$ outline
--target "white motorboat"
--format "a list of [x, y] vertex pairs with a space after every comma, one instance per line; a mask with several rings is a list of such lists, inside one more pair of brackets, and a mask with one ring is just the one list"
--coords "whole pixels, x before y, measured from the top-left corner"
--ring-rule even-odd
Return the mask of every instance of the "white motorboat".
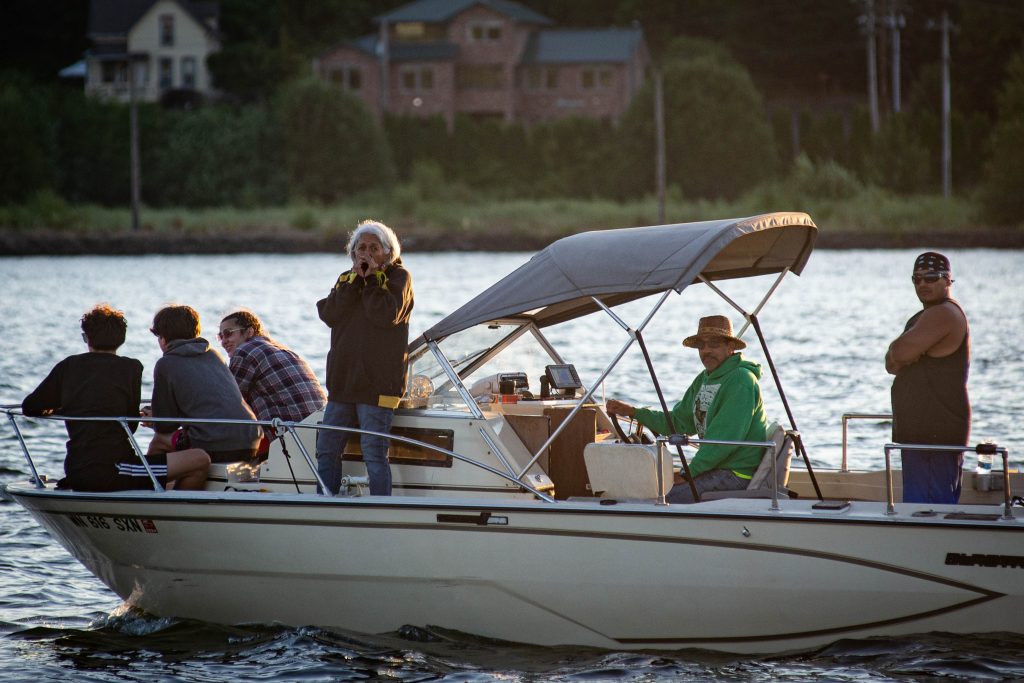
[[[750, 218], [583, 233], [556, 242], [428, 330], [410, 346], [410, 385], [394, 421], [391, 455], [395, 496], [368, 496], [357, 445], [346, 451], [345, 490], [337, 497], [318, 495], [312, 456], [318, 419], [269, 425], [281, 434], [265, 463], [213, 466], [206, 492], [148, 491], [93, 493], [58, 490], [36, 471], [13, 408], [4, 409], [31, 466], [31, 481], [7, 485], [6, 494], [26, 508], [70, 553], [126, 602], [154, 614], [229, 623], [263, 622], [340, 627], [366, 633], [391, 632], [405, 625], [435, 625], [508, 641], [621, 649], [707, 648], [735, 652], [774, 652], [820, 646], [840, 638], [930, 632], [1020, 631], [1016, 616], [1024, 606], [1024, 511], [1011, 503], [1011, 487], [1021, 484], [1002, 447], [979, 446], [1002, 457], [1002, 470], [976, 481], [968, 474], [961, 504], [927, 506], [899, 503], [899, 472], [889, 466], [890, 454], [913, 444], [885, 444], [886, 469], [867, 473], [789, 469], [789, 455], [803, 451], [792, 417], [766, 441], [763, 468], [750, 490], [715, 494], [691, 506], [664, 503], [673, 470], [687, 465], [677, 436], [644, 446], [610, 419], [594, 394], [629, 348], [636, 344], [650, 362], [642, 334], [667, 298], [695, 284], [710, 287], [741, 313], [764, 346], [757, 314], [788, 273], [799, 275], [812, 251], [818, 229], [805, 213], [773, 213]], [[547, 328], [587, 315], [602, 316], [622, 332], [622, 342], [600, 374], [586, 383], [543, 334]], [[747, 311], [720, 290], [724, 280], [776, 274], [758, 306]], [[651, 310], [635, 328], [620, 318], [615, 306], [650, 296]], [[628, 249], [631, 259], [607, 259]]]

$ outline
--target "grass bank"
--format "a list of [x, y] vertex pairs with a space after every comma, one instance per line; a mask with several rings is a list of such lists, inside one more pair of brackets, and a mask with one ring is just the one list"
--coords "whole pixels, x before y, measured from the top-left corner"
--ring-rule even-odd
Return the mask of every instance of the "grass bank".
[[[586, 230], [658, 224], [658, 203], [652, 198], [626, 202], [568, 199], [488, 199], [468, 195], [424, 198], [408, 185], [391, 192], [368, 194], [334, 206], [303, 204], [273, 207], [192, 209], [143, 207], [140, 213], [141, 231], [132, 234], [129, 209], [69, 205], [46, 192], [19, 206], [0, 207], [0, 253], [126, 253], [176, 251], [312, 251], [336, 248], [358, 221], [372, 216], [395, 227], [408, 248], [427, 250], [493, 249], [500, 250], [536, 249], [566, 235]], [[793, 210], [809, 212], [820, 228], [820, 247], [916, 246], [920, 245], [1023, 247], [1023, 226], [1002, 227], [981, 225], [975, 205], [967, 198], [933, 196], [896, 196], [875, 188], [862, 189], [851, 196], [836, 198], [802, 195], [783, 185], [766, 185], [736, 201], [689, 201], [673, 195], [667, 199], [665, 222], [673, 223], [752, 215], [768, 211]], [[124, 243], [105, 252], [103, 244], [114, 245], [119, 239]]]

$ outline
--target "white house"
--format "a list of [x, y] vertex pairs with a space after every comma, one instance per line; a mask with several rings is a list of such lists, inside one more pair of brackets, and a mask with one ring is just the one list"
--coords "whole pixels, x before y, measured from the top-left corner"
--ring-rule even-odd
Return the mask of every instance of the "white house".
[[85, 91], [87, 95], [126, 101], [130, 98], [129, 75], [133, 64], [135, 72], [135, 95], [141, 101], [158, 101], [172, 94], [181, 94], [187, 97], [210, 96], [215, 90], [207, 66], [207, 57], [221, 48], [218, 29], [219, 3], [187, 0], [91, 0], [88, 34], [93, 46], [86, 57]]

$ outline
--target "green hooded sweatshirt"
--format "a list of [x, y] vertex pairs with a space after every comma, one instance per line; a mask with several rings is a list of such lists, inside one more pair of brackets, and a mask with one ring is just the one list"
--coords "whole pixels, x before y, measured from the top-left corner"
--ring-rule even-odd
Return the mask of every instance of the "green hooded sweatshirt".
[[[703, 371], [693, 381], [682, 398], [671, 411], [673, 425], [676, 433], [698, 436], [703, 439], [750, 441], [765, 441], [767, 437], [767, 422], [758, 381], [762, 374], [760, 365], [742, 358], [742, 354], [734, 353], [712, 372]], [[764, 449], [750, 446], [702, 445], [689, 464], [691, 475], [695, 476], [713, 469], [729, 469], [742, 478], [750, 479], [764, 456]], [[659, 434], [670, 434], [670, 430], [664, 412], [640, 407], [636, 412], [636, 420]]]

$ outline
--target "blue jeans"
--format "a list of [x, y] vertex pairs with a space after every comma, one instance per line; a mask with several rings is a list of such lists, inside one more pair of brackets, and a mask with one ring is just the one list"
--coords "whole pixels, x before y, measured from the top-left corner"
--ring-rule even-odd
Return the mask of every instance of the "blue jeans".
[[[750, 482], [734, 474], [731, 470], [713, 469], [695, 476], [694, 483], [699, 494], [707, 491], [740, 490], [746, 489]], [[695, 502], [688, 481], [673, 486], [666, 496], [666, 501], [670, 503], [690, 504]]]
[[[392, 409], [367, 404], [342, 403], [327, 401], [322, 424], [343, 427], [358, 427], [362, 429], [385, 433], [390, 431], [394, 413]], [[318, 473], [331, 494], [336, 494], [340, 488], [343, 452], [351, 433], [320, 429], [317, 434], [316, 448]], [[369, 478], [371, 495], [391, 495], [392, 481], [390, 468], [387, 458], [389, 439], [360, 433], [360, 447]]]
[[908, 450], [901, 453], [902, 464], [903, 502], [916, 503], [958, 503], [961, 492], [962, 479], [963, 453], [956, 453], [937, 451], [912, 451]]

